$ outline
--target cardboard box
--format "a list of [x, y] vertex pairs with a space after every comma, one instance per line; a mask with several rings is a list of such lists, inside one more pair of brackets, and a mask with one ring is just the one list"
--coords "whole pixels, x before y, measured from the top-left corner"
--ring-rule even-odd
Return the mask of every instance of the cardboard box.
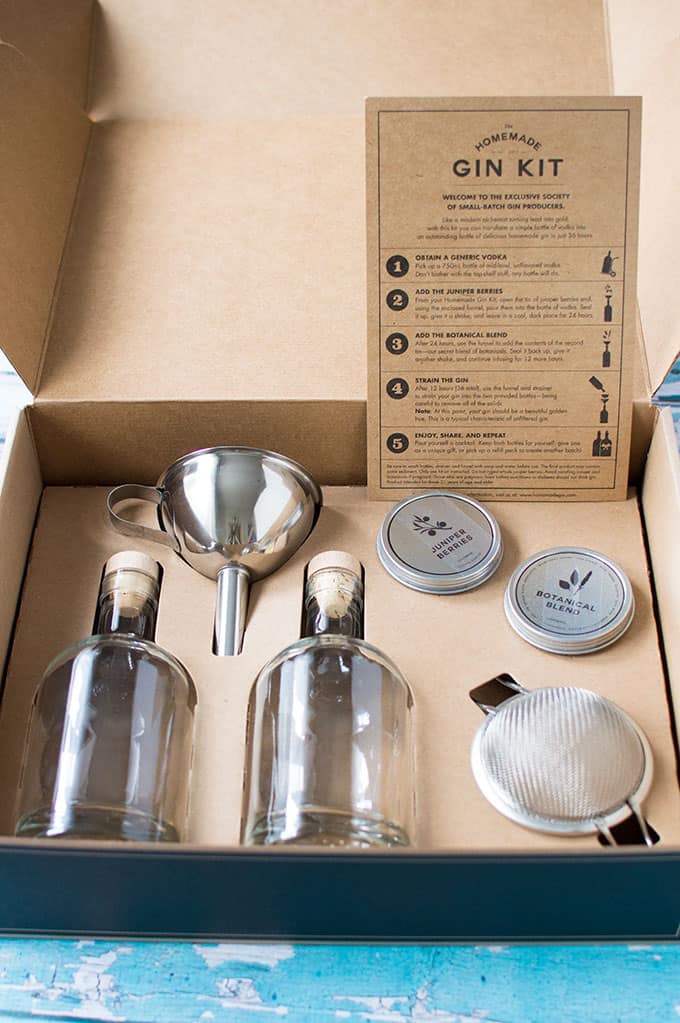
[[[606, 27], [600, 2], [585, 0], [551, 10], [531, 0], [513, 4], [362, 4], [235, 5], [147, 2], [141, 9], [113, 0], [94, 10], [86, 0], [15, 2], [1, 16], [0, 101], [5, 232], [0, 279], [1, 330], [7, 352], [36, 397], [17, 423], [0, 496], [0, 639], [7, 656], [0, 733], [0, 932], [321, 940], [475, 940], [674, 937], [679, 921], [680, 804], [670, 695], [680, 679], [680, 645], [674, 632], [680, 606], [680, 558], [673, 537], [680, 501], [680, 473], [670, 417], [655, 417], [641, 359], [634, 428], [635, 484], [628, 501], [606, 505], [493, 505], [506, 539], [506, 558], [493, 580], [471, 593], [443, 599], [407, 591], [383, 572], [375, 556], [375, 535], [388, 505], [366, 502], [365, 477], [363, 97], [370, 94], [601, 93], [609, 91]], [[196, 447], [233, 443], [275, 448], [303, 462], [326, 487], [326, 506], [313, 536], [283, 570], [254, 588], [243, 655], [219, 660], [210, 651], [214, 586], [159, 548], [143, 545], [165, 569], [158, 639], [186, 662], [199, 688], [199, 725], [189, 842], [178, 847], [25, 841], [9, 837], [22, 742], [34, 686], [52, 655], [90, 630], [102, 562], [130, 544], [111, 530], [104, 510], [108, 484], [154, 481], [174, 458]], [[384, 853], [244, 849], [237, 847], [247, 694], [258, 667], [298, 635], [301, 581], [305, 563], [318, 549], [346, 545], [364, 561], [367, 578], [367, 637], [394, 658], [412, 683], [417, 703], [419, 838], [414, 851]], [[528, 685], [580, 683], [609, 695], [642, 724], [655, 749], [656, 777], [646, 812], [663, 840], [655, 849], [601, 849], [596, 839], [558, 840], [524, 831], [495, 814], [477, 791], [468, 768], [469, 745], [480, 718], [467, 691], [503, 669]], [[568, 541], [601, 549], [619, 560], [633, 580], [638, 610], [631, 630], [611, 649], [576, 660], [534, 651], [509, 629], [502, 614], [502, 590], [514, 566], [530, 551]], [[654, 384], [676, 351], [666, 322], [652, 322], [646, 338]], [[659, 290], [656, 270], [647, 276], [641, 251], [640, 300]]]

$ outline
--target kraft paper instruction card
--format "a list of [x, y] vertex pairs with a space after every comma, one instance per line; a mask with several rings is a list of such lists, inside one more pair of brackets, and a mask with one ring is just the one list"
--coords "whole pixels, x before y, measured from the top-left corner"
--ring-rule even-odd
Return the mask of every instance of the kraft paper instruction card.
[[367, 101], [369, 436], [369, 495], [374, 499], [397, 499], [422, 490], [449, 489], [492, 500], [616, 500], [625, 498], [628, 481], [636, 311], [636, 271], [640, 141], [639, 98], [529, 98], [373, 99]]

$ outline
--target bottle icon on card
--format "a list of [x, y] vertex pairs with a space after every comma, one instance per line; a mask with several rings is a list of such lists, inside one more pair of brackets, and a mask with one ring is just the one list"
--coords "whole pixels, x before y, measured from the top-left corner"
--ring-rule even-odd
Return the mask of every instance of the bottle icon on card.
[[610, 328], [604, 331], [603, 336], [604, 350], [602, 354], [602, 368], [610, 368], [611, 364], [611, 353], [609, 349], [611, 341], [611, 336], [612, 332]]
[[605, 288], [605, 304], [603, 314], [604, 322], [608, 323], [612, 322], [613, 316], [613, 309], [611, 303], [613, 292], [613, 288], [608, 284]]
[[601, 273], [614, 277], [616, 276], [616, 272], [613, 268], [613, 262], [619, 258], [611, 255], [611, 248], [603, 259]]

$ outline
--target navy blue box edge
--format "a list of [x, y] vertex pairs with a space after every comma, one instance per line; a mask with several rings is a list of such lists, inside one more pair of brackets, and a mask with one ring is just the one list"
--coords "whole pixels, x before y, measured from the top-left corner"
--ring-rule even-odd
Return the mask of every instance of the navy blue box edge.
[[606, 850], [586, 855], [445, 855], [402, 853], [321, 854], [262, 850], [197, 851], [180, 846], [172, 849], [54, 846], [0, 843], [0, 935], [25, 935], [318, 942], [501, 942], [600, 940], [667, 940], [677, 938], [680, 919], [680, 852]]

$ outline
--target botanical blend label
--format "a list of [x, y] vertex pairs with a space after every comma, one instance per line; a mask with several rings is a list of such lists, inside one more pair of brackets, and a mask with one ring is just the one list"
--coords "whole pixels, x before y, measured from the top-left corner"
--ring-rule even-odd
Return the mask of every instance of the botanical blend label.
[[367, 109], [369, 308], [369, 489], [372, 498], [397, 499], [420, 490], [449, 488], [478, 497], [512, 500], [621, 500], [626, 495], [632, 407], [640, 131], [640, 100], [628, 98], [488, 99], [369, 99]]

